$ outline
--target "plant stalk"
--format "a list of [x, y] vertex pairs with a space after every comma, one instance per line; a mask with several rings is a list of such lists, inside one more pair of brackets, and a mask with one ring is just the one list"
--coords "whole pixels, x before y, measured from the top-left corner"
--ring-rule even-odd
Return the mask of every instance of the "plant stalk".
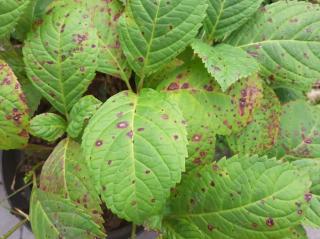
[[131, 235], [131, 239], [136, 239], [136, 224], [133, 223], [132, 226]]
[[20, 192], [31, 185], [33, 183], [32, 181], [28, 183], [15, 191], [9, 195], [5, 198], [4, 198], [0, 201], [0, 205], [2, 204], [8, 199]]
[[21, 221], [13, 227], [5, 234], [0, 238], [2, 239], [7, 239], [17, 230], [22, 226], [29, 220], [25, 219]]

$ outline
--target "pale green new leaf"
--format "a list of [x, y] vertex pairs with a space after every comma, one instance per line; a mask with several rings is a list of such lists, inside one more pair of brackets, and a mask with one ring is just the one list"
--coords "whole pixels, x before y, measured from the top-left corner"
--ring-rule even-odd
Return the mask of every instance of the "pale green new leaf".
[[319, 36], [320, 32], [320, 6], [302, 1], [279, 1], [279, 2], [263, 7], [252, 19], [237, 31], [232, 34], [226, 43], [239, 47], [245, 50], [254, 57], [261, 64], [262, 72], [267, 77], [276, 85], [281, 85], [307, 91], [316, 81], [320, 79], [320, 71], [319, 67], [320, 61], [320, 40]]
[[137, 95], [131, 92], [122, 92], [110, 98], [91, 119], [84, 133], [82, 145], [88, 165], [94, 177], [96, 187], [109, 208], [121, 218], [140, 224], [149, 217], [161, 212], [171, 189], [181, 178], [181, 174], [185, 167], [185, 159], [187, 155], [186, 146], [187, 142], [183, 116], [176, 105], [166, 99], [166, 95], [162, 94], [150, 89], [144, 89]]
[[158, 70], [180, 53], [189, 45], [196, 35], [205, 16], [205, 12], [207, 5], [205, 0], [193, 1], [195, 0], [157, 0], [153, 1], [147, 0], [132, 0], [127, 3], [125, 14], [120, 21], [120, 35], [121, 45], [128, 60], [130, 65], [141, 78], [145, 77]]
[[309, 202], [310, 206], [306, 212], [305, 215], [305, 220], [303, 223], [304, 225], [315, 228], [320, 228], [320, 173], [319, 175], [320, 169], [320, 161], [319, 157], [314, 159], [299, 159], [295, 161], [293, 161], [293, 165], [294, 165], [300, 170], [304, 172], [309, 175], [312, 181], [312, 185], [309, 193], [305, 195], [305, 199]]
[[0, 38], [2, 38], [8, 35], [13, 29], [19, 20], [20, 16], [24, 13], [25, 8], [26, 8], [30, 1], [31, 0], [23, 0], [19, 1], [15, 0], [0, 0]]
[[207, 11], [207, 16], [204, 22], [204, 26], [208, 40], [212, 40], [221, 39], [235, 30], [241, 26], [257, 11], [263, 0], [208, 0], [209, 5]]
[[21, 89], [21, 86], [16, 77], [11, 69], [8, 64], [1, 60], [0, 61], [0, 149], [6, 150], [20, 148], [26, 146], [29, 137], [26, 129], [28, 125], [29, 121], [29, 110], [27, 105], [25, 96]]
[[236, 134], [231, 135], [228, 139], [229, 145], [234, 152], [242, 154], [247, 154], [251, 155], [256, 154], [262, 154], [269, 149], [274, 145], [278, 136], [280, 125], [280, 118], [281, 106], [279, 101], [273, 90], [265, 85], [264, 90], [264, 98], [262, 99], [261, 106], [255, 112], [251, 121], [246, 128], [245, 128], [240, 132]]
[[90, 118], [94, 115], [100, 106], [101, 106], [102, 102], [94, 97], [94, 96], [89, 95], [80, 99], [73, 107], [70, 113], [70, 117], [69, 122], [67, 129], [67, 133], [72, 137], [75, 138], [79, 137]]
[[225, 44], [220, 44], [213, 47], [197, 39], [192, 45], [193, 50], [203, 62], [205, 66], [208, 71], [215, 79], [219, 84], [222, 90], [225, 91], [234, 83], [240, 79], [244, 78], [257, 73], [259, 68], [257, 61], [241, 49]]
[[228, 159], [223, 159], [217, 163], [213, 163], [196, 169], [184, 177], [181, 184], [175, 189], [170, 201], [170, 212], [164, 221], [165, 230], [169, 230], [183, 235], [181, 222], [193, 232], [178, 238], [196, 238], [209, 239], [213, 238], [226, 239], [236, 238], [241, 239], [281, 239], [289, 235], [289, 231], [299, 225], [308, 206], [304, 198], [311, 184], [309, 177], [288, 163], [282, 163], [274, 159], [270, 159], [266, 157], [251, 156], [235, 157]]
[[34, 187], [31, 199], [31, 208], [30, 221], [32, 226], [32, 230], [36, 239], [58, 239], [62, 238], [67, 239], [76, 239], [74, 238], [88, 239], [105, 238], [104, 234], [100, 229], [100, 228], [91, 218], [87, 213], [79, 208], [68, 200], [48, 192], [44, 192]]
[[187, 162], [188, 168], [197, 165], [213, 160], [215, 148], [215, 135], [229, 135], [233, 132], [238, 132], [250, 122], [252, 114], [259, 104], [262, 97], [262, 88], [260, 79], [256, 77], [247, 78], [241, 80], [235, 84], [224, 94], [214, 80], [208, 73], [199, 58], [179, 67], [175, 70], [159, 85], [157, 89], [168, 94], [170, 99], [178, 104], [186, 120], [189, 141], [188, 150], [189, 156]]
[[294, 101], [287, 104], [283, 105], [280, 119], [280, 133], [276, 144], [269, 154], [278, 158], [284, 158], [293, 156], [299, 158], [316, 158], [320, 157], [320, 108], [317, 106], [313, 106], [302, 100], [297, 100], [299, 101]]
[[94, 187], [94, 183], [90, 174], [79, 144], [72, 140], [67, 138], [60, 142], [55, 148], [43, 166], [40, 178], [40, 188], [44, 191], [56, 194], [69, 199], [75, 204], [83, 209], [89, 215], [93, 218], [96, 223], [102, 227], [104, 221], [102, 217], [102, 210], [100, 206], [101, 202], [99, 196]]
[[23, 49], [25, 63], [27, 67], [27, 73], [29, 78], [42, 94], [57, 110], [66, 115], [75, 103], [80, 99], [95, 75], [98, 50], [98, 38], [95, 29], [91, 27], [91, 21], [88, 16], [88, 12], [83, 8], [73, 6], [72, 3], [69, 7], [67, 4], [54, 6], [44, 18], [44, 22], [38, 26], [29, 34]]
[[29, 131], [32, 135], [50, 142], [52, 142], [59, 138], [64, 134], [66, 130], [67, 124], [64, 118], [63, 118], [59, 115], [52, 113], [44, 113], [34, 117], [30, 122]]

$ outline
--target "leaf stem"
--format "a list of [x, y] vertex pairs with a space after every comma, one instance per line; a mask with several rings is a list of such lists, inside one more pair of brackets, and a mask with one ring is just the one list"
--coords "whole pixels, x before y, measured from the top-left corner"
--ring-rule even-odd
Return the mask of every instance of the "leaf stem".
[[133, 91], [131, 85], [130, 86], [130, 81], [126, 74], [121, 70], [120, 75], [122, 78], [122, 79], [125, 83], [127, 87], [130, 91]]
[[2, 204], [8, 199], [12, 197], [26, 188], [30, 186], [33, 182], [32, 181], [28, 183], [23, 186], [6, 197], [4, 198], [0, 201], [0, 205]]
[[25, 219], [21, 221], [13, 227], [5, 234], [0, 238], [2, 239], [7, 239], [17, 230], [22, 226], [29, 220], [27, 219]]
[[139, 93], [143, 87], [145, 77], [141, 77], [143, 78], [140, 78], [137, 90], [138, 94]]
[[136, 239], [136, 224], [133, 223], [132, 226], [131, 235], [131, 239]]

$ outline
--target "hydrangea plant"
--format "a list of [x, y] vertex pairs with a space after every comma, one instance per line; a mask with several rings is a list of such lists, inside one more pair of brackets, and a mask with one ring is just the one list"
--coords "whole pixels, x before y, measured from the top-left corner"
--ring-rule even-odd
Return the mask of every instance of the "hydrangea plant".
[[[22, 149], [28, 145], [29, 136], [51, 142], [56, 146], [34, 181], [29, 217], [35, 237], [39, 239], [105, 238], [108, 233], [104, 228], [103, 205], [124, 220], [158, 232], [159, 238], [178, 239], [212, 238], [219, 239], [282, 239], [307, 238], [303, 226], [320, 227], [320, 107], [310, 102], [306, 96], [312, 89], [318, 89], [320, 82], [320, 5], [315, 1], [206, 0], [0, 0], [0, 149]], [[127, 89], [119, 92], [106, 100], [90, 94], [88, 89], [97, 79], [97, 74], [107, 75], [114, 82], [123, 81]], [[40, 101], [50, 103], [52, 107], [47, 112], [39, 111]]]

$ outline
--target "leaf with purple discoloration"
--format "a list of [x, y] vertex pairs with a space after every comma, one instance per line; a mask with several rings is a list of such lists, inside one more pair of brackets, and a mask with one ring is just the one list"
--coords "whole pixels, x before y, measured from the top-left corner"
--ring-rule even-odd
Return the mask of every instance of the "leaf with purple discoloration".
[[79, 4], [85, 7], [89, 11], [94, 25], [97, 29], [99, 40], [99, 44], [95, 47], [99, 48], [98, 65], [97, 71], [105, 73], [122, 79], [125, 81], [129, 81], [131, 70], [128, 65], [122, 49], [120, 44], [119, 33], [119, 28], [118, 26], [119, 20], [122, 15], [124, 8], [121, 3], [116, 0], [109, 1], [93, 0], [78, 0], [73, 2], [73, 4]]
[[1, 60], [0, 61], [0, 148], [6, 150], [19, 148], [23, 148], [27, 144], [29, 136], [26, 130], [29, 123], [29, 111], [26, 100], [25, 96], [21, 88], [21, 86], [16, 77], [11, 69], [8, 64]]
[[260, 101], [262, 97], [262, 81], [257, 77], [245, 78], [234, 84], [227, 92], [223, 93], [215, 81], [209, 74], [204, 67], [200, 59], [196, 59], [175, 69], [157, 88], [160, 91], [166, 92], [171, 100], [178, 104], [186, 120], [189, 144], [188, 147], [189, 157], [187, 161], [187, 168], [202, 164], [213, 159], [215, 151], [215, 140], [216, 134], [221, 135], [229, 135], [234, 132], [238, 132], [246, 126], [252, 118], [253, 111], [260, 105]]
[[98, 48], [93, 46], [98, 46], [98, 38], [96, 29], [91, 26], [91, 20], [88, 13], [85, 8], [78, 6], [76, 7], [71, 4], [57, 4], [52, 6], [43, 20], [32, 32], [30, 32], [23, 48], [24, 60], [26, 67], [28, 77], [45, 98], [60, 112], [64, 114], [68, 117], [68, 113], [71, 108], [81, 97], [95, 76], [95, 72], [97, 65]]
[[280, 125], [280, 118], [281, 106], [279, 101], [273, 90], [265, 85], [264, 90], [264, 98], [262, 99], [261, 106], [254, 112], [253, 117], [249, 124], [241, 131], [228, 137], [228, 143], [232, 150], [236, 153], [253, 155], [254, 154], [258, 154], [260, 155], [264, 153], [269, 149], [274, 146], [278, 136]]

